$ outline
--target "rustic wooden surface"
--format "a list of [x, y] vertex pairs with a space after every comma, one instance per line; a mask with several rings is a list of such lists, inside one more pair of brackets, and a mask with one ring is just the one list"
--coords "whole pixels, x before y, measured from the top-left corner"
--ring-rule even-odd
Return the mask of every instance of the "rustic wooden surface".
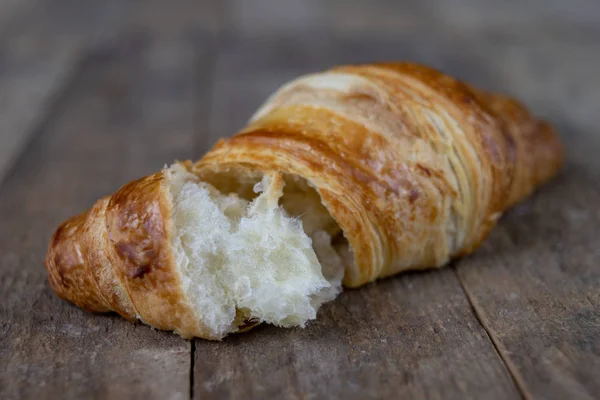
[[[0, 346], [0, 398], [355, 398], [600, 399], [600, 156], [600, 78], [600, 3], [594, 0], [505, 2], [465, 0], [398, 1], [312, 0], [146, 1], [7, 0], [0, 2]], [[346, 292], [319, 312], [319, 318], [304, 329], [285, 330], [267, 326], [219, 342], [189, 341], [108, 315], [90, 315], [56, 298], [49, 289], [42, 263], [48, 238], [58, 223], [131, 179], [147, 174], [174, 159], [199, 158], [217, 139], [238, 130], [266, 96], [289, 78], [336, 64], [401, 58], [426, 63], [483, 87], [513, 94], [557, 126], [568, 147], [568, 162], [560, 177], [508, 213], [476, 254], [439, 271], [406, 274]]]

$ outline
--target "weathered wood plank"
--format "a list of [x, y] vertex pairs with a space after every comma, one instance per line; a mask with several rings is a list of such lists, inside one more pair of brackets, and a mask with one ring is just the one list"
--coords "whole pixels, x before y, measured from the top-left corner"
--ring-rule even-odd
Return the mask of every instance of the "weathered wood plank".
[[458, 274], [479, 316], [526, 393], [532, 398], [557, 399], [575, 398], [582, 399], [596, 398], [600, 392], [600, 289], [600, 214], [597, 209], [600, 202], [600, 179], [577, 167], [568, 167], [560, 177], [529, 200], [508, 213], [481, 248], [473, 256], [457, 263]]
[[223, 27], [223, 21], [227, 12], [227, 2], [219, 0], [179, 0], [171, 1], [167, 4], [161, 0], [147, 0], [142, 4], [138, 4], [134, 17], [134, 24], [140, 26], [150, 26], [154, 32], [164, 34], [175, 33], [184, 29], [190, 30], [202, 33], [204, 36], [217, 34]]
[[600, 150], [600, 134], [597, 128], [600, 121], [597, 104], [600, 88], [595, 75], [600, 65], [600, 47], [591, 41], [575, 41], [569, 37], [545, 41], [535, 37], [516, 36], [510, 33], [489, 35], [482, 32], [481, 42], [470, 48], [477, 58], [491, 88], [512, 93], [531, 107], [535, 112], [555, 122], [567, 148], [567, 167], [561, 175], [533, 197], [509, 212], [475, 256], [458, 262], [457, 271], [479, 317], [496, 342], [499, 349], [523, 390], [532, 398], [596, 398], [600, 392], [600, 301], [600, 274], [598, 268], [600, 261], [600, 215], [597, 208], [600, 203], [600, 162], [597, 155]]
[[[477, 320], [453, 270], [446, 269], [429, 273], [407, 274], [344, 293], [335, 301], [325, 306], [316, 320], [303, 329], [288, 330], [265, 326], [245, 334], [228, 338], [221, 343], [199, 341], [195, 343], [194, 398], [415, 398], [521, 398], [488, 336]], [[341, 42], [331, 38], [308, 35], [302, 38], [282, 37], [269, 42], [229, 41], [220, 50], [217, 65], [211, 123], [211, 142], [220, 136], [231, 134], [240, 127], [270, 92], [290, 78], [327, 67], [334, 62], [360, 61], [369, 58], [385, 57], [392, 51], [409, 55], [416, 54], [405, 41], [389, 41], [386, 46], [374, 46], [366, 40], [361, 42]], [[450, 57], [437, 56], [438, 63], [454, 68], [454, 62]]]
[[[380, 37], [387, 38], [419, 32], [411, 38], [415, 46], [421, 46], [418, 35], [423, 32], [435, 32], [440, 39], [449, 33], [463, 33], [477, 41], [480, 34], [487, 32], [494, 32], [500, 34], [515, 34], [522, 37], [535, 37], [548, 39], [548, 32], [560, 32], [559, 38], [566, 34], [584, 37], [586, 32], [593, 31], [598, 32], [598, 21], [600, 17], [600, 9], [596, 0], [573, 0], [567, 3], [561, 0], [526, 0], [515, 2], [499, 2], [492, 0], [430, 0], [426, 2], [415, 0], [379, 0], [366, 2], [358, 1], [332, 0], [321, 2], [326, 13], [321, 18], [327, 28], [347, 37], [371, 37], [374, 43]], [[594, 36], [586, 38], [593, 42]]]
[[[175, 158], [197, 158], [216, 138], [234, 133], [274, 88], [294, 76], [340, 63], [393, 59], [421, 61], [482, 85], [511, 93], [557, 123], [569, 147], [570, 168], [557, 181], [507, 215], [481, 251], [457, 264], [456, 272], [477, 313], [527, 398], [595, 398], [599, 392], [599, 332], [598, 219], [598, 134], [598, 30], [594, 26], [600, 8], [594, 0], [578, 0], [566, 8], [561, 1], [504, 3], [463, 0], [459, 2], [403, 2], [311, 1], [304, 5], [262, 0], [266, 8], [236, 2], [196, 2], [184, 0], [169, 8], [158, 1], [140, 3], [133, 11], [126, 1], [87, 2], [50, 0], [22, 25], [10, 24], [17, 34], [0, 37], [0, 123], [5, 123], [0, 132], [31, 132], [48, 105], [49, 81], [67, 83], [48, 64], [64, 65], [65, 54], [81, 54], [81, 32], [91, 32], [92, 41], [112, 41], [119, 46], [95, 53], [64, 104], [0, 188], [0, 377], [0, 398], [188, 396], [189, 345], [176, 337], [129, 324], [115, 316], [91, 316], [55, 298], [48, 289], [41, 263], [48, 236], [60, 220], [84, 208], [120, 184], [152, 171]], [[306, 329], [288, 330], [267, 327], [217, 343], [195, 342], [194, 397], [315, 397], [502, 398], [520, 397], [486, 334], [475, 319], [451, 269], [428, 273], [405, 275], [348, 293], [321, 311], [319, 318]], [[210, 53], [198, 52], [181, 32], [215, 32], [223, 22], [226, 35], [238, 33], [243, 38], [223, 41], [210, 107]], [[32, 65], [43, 65], [46, 72], [25, 77]], [[122, 41], [123, 22], [127, 20], [128, 39]], [[4, 79], [7, 70], [23, 82]], [[23, 6], [8, 3], [22, 17]], [[209, 110], [212, 114], [210, 126], [203, 126]]]
[[506, 399], [520, 397], [484, 330], [480, 326], [452, 270], [446, 269], [429, 273], [407, 274], [356, 290], [346, 292], [321, 310], [317, 319], [304, 329], [285, 330], [266, 326], [249, 333], [228, 338], [222, 343], [196, 341], [195, 358], [195, 398], [231, 398], [235, 399], [262, 398], [397, 398], [428, 399], [467, 398]]
[[40, 37], [36, 31], [28, 30], [9, 34], [9, 40], [0, 40], [0, 182], [6, 170], [19, 153], [38, 124], [43, 118], [56, 93], [61, 89], [78, 63], [81, 53], [80, 41], [69, 37], [61, 39], [49, 35]]
[[0, 189], [0, 288], [1, 342], [0, 398], [32, 398], [49, 397], [72, 398], [187, 398], [189, 394], [190, 342], [170, 333], [158, 332], [142, 325], [134, 325], [115, 315], [92, 315], [58, 299], [49, 288], [42, 262], [50, 234], [61, 220], [88, 207], [99, 197], [112, 192], [127, 181], [156, 170], [176, 158], [191, 157], [195, 139], [196, 108], [203, 92], [196, 77], [209, 71], [210, 58], [203, 56], [202, 48], [185, 36], [158, 38], [140, 31], [131, 33], [118, 41], [118, 45], [94, 51], [87, 60], [65, 99]]
[[31, 2], [36, 0], [4, 0], [0, 2], [0, 32], [7, 28], [6, 27], [11, 25], [18, 17], [22, 12], [26, 11], [29, 6]]
[[266, 38], [273, 37], [284, 32], [295, 32], [299, 34], [313, 34], [317, 31], [322, 31], [327, 28], [325, 11], [324, 6], [328, 3], [318, 0], [305, 0], [301, 2], [293, 0], [257, 0], [250, 2], [242, 0], [229, 0], [224, 28], [242, 35], [261, 35]]
[[[125, 13], [115, 15], [111, 12], [114, 7], [114, 1], [98, 2], [74, 2], [67, 0], [30, 0], [15, 4], [10, 2], [2, 7], [12, 6], [11, 12], [7, 11], [2, 17], [0, 28], [0, 180], [27, 143], [32, 134], [44, 119], [56, 97], [66, 85], [79, 64], [86, 46], [100, 37], [110, 35], [119, 31], [119, 20]], [[121, 1], [124, 10], [127, 3]], [[112, 26], [110, 30], [104, 29], [108, 25]]]

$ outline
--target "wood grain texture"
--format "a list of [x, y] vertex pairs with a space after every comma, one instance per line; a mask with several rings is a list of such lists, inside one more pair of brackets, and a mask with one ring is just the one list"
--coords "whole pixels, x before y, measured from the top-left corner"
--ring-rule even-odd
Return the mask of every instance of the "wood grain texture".
[[[599, 4], [596, 0], [499, 2], [495, 1], [337, 0], [300, 2], [263, 0], [149, 2], [48, 0], [6, 1], [0, 3], [0, 134], [20, 139], [17, 145], [0, 144], [0, 177], [4, 153], [18, 161], [0, 185], [0, 398], [224, 398], [325, 398], [330, 397], [369, 398], [598, 398], [600, 378], [599, 215], [600, 85], [596, 75], [600, 65]], [[268, 326], [218, 343], [181, 341], [178, 337], [128, 323], [114, 316], [92, 316], [58, 299], [51, 293], [41, 264], [49, 236], [58, 223], [129, 180], [156, 170], [173, 159], [197, 158], [211, 143], [238, 130], [268, 94], [290, 78], [339, 63], [402, 59], [425, 63], [481, 86], [512, 94], [556, 124], [568, 147], [568, 167], [556, 181], [506, 215], [479, 252], [445, 270], [399, 276], [358, 290], [348, 291], [321, 311], [318, 319], [304, 329], [286, 330]], [[40, 130], [28, 148], [26, 134]], [[54, 93], [63, 93], [61, 103], [53, 106]]]
[[453, 271], [446, 269], [429, 273], [407, 274], [343, 293], [336, 301], [323, 307], [317, 319], [304, 329], [285, 330], [267, 326], [257, 328], [247, 334], [227, 338], [221, 343], [196, 341], [194, 394], [197, 399], [298, 398], [405, 398], [442, 399], [457, 398], [516, 399], [521, 398], [486, 334], [476, 319]]
[[529, 201], [518, 206], [507, 215], [481, 249], [473, 256], [458, 262], [456, 270], [483, 324], [497, 343], [499, 349], [528, 398], [561, 399], [571, 398], [584, 399], [596, 399], [600, 391], [600, 342], [599, 338], [600, 322], [600, 213], [598, 209], [600, 202], [600, 179], [579, 168], [570, 165], [554, 183], [543, 189]]
[[[563, 173], [537, 194], [507, 214], [483, 246], [473, 257], [458, 262], [457, 271], [480, 319], [493, 338], [527, 398], [563, 399], [567, 398], [596, 399], [600, 391], [600, 309], [598, 299], [600, 291], [600, 239], [599, 218], [600, 190], [600, 163], [597, 155], [600, 150], [600, 135], [597, 129], [600, 119], [596, 104], [600, 94], [600, 85], [594, 84], [594, 73], [600, 66], [599, 45], [588, 40], [555, 37], [553, 41], [541, 41], [537, 38], [525, 44], [517, 34], [484, 34], [489, 46], [477, 45], [471, 48], [474, 55], [490, 74], [489, 85], [495, 89], [509, 91], [530, 104], [534, 111], [554, 122], [566, 143], [568, 163]], [[491, 47], [498, 60], [491, 63]]]
[[194, 130], [196, 99], [199, 89], [196, 79], [206, 64], [199, 62], [202, 49], [181, 36], [174, 45], [171, 38], [156, 38], [142, 33], [125, 36], [117, 48], [109, 46], [91, 53], [62, 104], [54, 110], [55, 119], [48, 123], [4, 184], [0, 196], [0, 252], [1, 324], [2, 338], [0, 349], [3, 366], [0, 380], [1, 398], [34, 398], [58, 396], [62, 398], [187, 398], [189, 393], [190, 343], [174, 335], [131, 324], [116, 316], [102, 316], [86, 313], [58, 299], [50, 290], [41, 264], [49, 235], [61, 220], [87, 207], [95, 199], [177, 157], [190, 157], [196, 139]]
[[256, 0], [252, 1], [238, 0], [228, 0], [226, 4], [226, 17], [224, 21], [224, 29], [244, 35], [258, 35], [267, 37], [287, 32], [294, 32], [301, 35], [311, 32], [327, 30], [327, 15], [324, 11], [327, 3], [319, 0], [305, 0], [301, 2], [293, 0]]
[[0, 120], [0, 182], [7, 169], [25, 145], [36, 127], [44, 117], [57, 92], [62, 88], [80, 59], [81, 52], [80, 39], [71, 37], [58, 37], [55, 32], [44, 32], [40, 30], [29, 13], [24, 13], [22, 9], [27, 7], [23, 5], [13, 20], [7, 21], [3, 27], [0, 42]]
[[[68, 84], [83, 58], [86, 46], [104, 36], [109, 36], [119, 30], [122, 14], [113, 15], [115, 1], [97, 2], [75, 2], [68, 0], [29, 0], [18, 3], [10, 2], [2, 5], [0, 23], [0, 182], [13, 162], [25, 147], [34, 132], [46, 117], [57, 97]], [[113, 28], [109, 31], [103, 28], [108, 25]], [[122, 2], [123, 9], [127, 3]]]
[[[441, 38], [450, 34], [463, 34], [474, 35], [473, 40], [478, 41], [476, 36], [490, 31], [502, 34], [511, 33], [521, 35], [523, 44], [535, 37], [548, 39], [548, 31], [559, 31], [563, 34], [581, 33], [590, 30], [597, 32], [597, 22], [600, 17], [600, 8], [595, 0], [573, 0], [567, 3], [559, 0], [542, 1], [532, 0], [496, 2], [492, 0], [431, 0], [427, 1], [413, 0], [394, 0], [360, 1], [331, 0], [324, 2], [325, 23], [328, 28], [345, 36], [379, 38], [391, 37], [418, 32], [434, 32]], [[465, 50], [459, 47], [458, 52]]]
[[26, 13], [31, 3], [36, 0], [3, 0], [0, 4], [0, 31], [6, 30], [8, 25], [9, 27], [22, 13]]

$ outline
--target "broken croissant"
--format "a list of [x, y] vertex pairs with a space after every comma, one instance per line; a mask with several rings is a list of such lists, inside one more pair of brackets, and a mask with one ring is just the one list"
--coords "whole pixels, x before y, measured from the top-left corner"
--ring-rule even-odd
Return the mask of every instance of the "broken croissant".
[[129, 320], [140, 320], [156, 328], [174, 331], [184, 337], [220, 338], [263, 322], [284, 326], [302, 326], [315, 316], [320, 305], [335, 298], [343, 286], [354, 287], [407, 270], [442, 266], [451, 259], [474, 251], [504, 212], [556, 173], [562, 162], [562, 147], [556, 134], [547, 123], [534, 119], [520, 104], [509, 98], [481, 91], [426, 67], [405, 63], [344, 66], [296, 79], [274, 93], [253, 117], [248, 126], [229, 140], [221, 140], [198, 163], [177, 163], [157, 173], [129, 183], [113, 195], [99, 200], [90, 210], [63, 223], [53, 235], [45, 261], [51, 287], [60, 296], [91, 312], [115, 311]]

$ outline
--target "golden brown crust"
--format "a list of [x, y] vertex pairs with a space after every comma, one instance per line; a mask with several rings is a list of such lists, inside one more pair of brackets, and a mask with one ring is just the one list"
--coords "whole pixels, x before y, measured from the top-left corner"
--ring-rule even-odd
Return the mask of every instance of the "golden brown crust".
[[130, 320], [140, 319], [146, 323], [160, 329], [173, 330], [185, 337], [199, 336], [213, 338], [200, 321], [182, 289], [181, 278], [173, 257], [169, 241], [172, 234], [171, 219], [172, 206], [169, 192], [164, 183], [164, 174], [160, 172], [127, 184], [112, 196], [99, 200], [88, 212], [64, 222], [52, 238], [46, 260], [46, 264], [52, 288], [62, 297], [89, 311], [100, 312], [114, 311]]
[[319, 192], [325, 206], [340, 225], [354, 252], [355, 264], [347, 267], [344, 284], [352, 287], [405, 270], [442, 266], [450, 259], [472, 252], [482, 241], [503, 212], [556, 173], [562, 163], [562, 148], [557, 136], [548, 124], [534, 118], [514, 100], [478, 90], [430, 68], [408, 63], [389, 63], [338, 67], [326, 72], [302, 77], [286, 85], [271, 97], [255, 115], [251, 124], [236, 136], [219, 142], [193, 169], [204, 179], [215, 181], [226, 171], [235, 167], [267, 172], [278, 171], [303, 177]]
[[90, 267], [84, 257], [86, 250], [82, 249], [83, 239], [86, 234], [86, 221], [92, 210], [63, 222], [52, 236], [45, 262], [50, 284], [55, 293], [62, 298], [70, 301], [87, 311], [102, 312], [110, 311], [110, 308], [99, 291], [92, 275], [88, 272]]
[[[343, 284], [353, 287], [406, 270], [443, 266], [449, 259], [473, 252], [506, 209], [519, 201], [556, 173], [563, 161], [563, 149], [555, 132], [546, 122], [535, 119], [516, 100], [478, 90], [427, 67], [405, 63], [390, 63], [341, 67], [300, 78], [284, 86], [267, 101], [244, 130], [229, 140], [221, 140], [196, 165], [184, 164], [198, 176], [226, 191], [252, 192], [248, 183], [262, 174], [282, 173], [303, 178], [318, 192], [325, 207], [341, 227], [354, 253], [354, 263], [347, 266]], [[212, 337], [186, 298], [170, 246], [173, 230], [171, 218], [172, 204], [163, 172], [129, 183], [111, 197], [99, 200], [91, 210], [62, 224], [52, 238], [46, 260], [50, 283], [56, 294], [89, 311], [103, 312], [113, 310], [131, 320], [137, 317], [157, 328], [177, 331], [184, 336]]]

